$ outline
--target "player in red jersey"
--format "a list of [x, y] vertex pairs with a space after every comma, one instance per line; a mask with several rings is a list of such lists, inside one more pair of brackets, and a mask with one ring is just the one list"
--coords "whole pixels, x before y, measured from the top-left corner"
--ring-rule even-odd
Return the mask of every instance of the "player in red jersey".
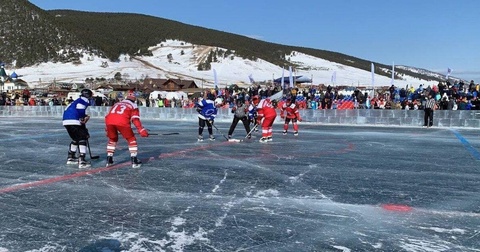
[[[282, 105], [281, 112], [281, 119], [285, 119], [283, 135], [286, 135], [287, 133], [290, 121], [292, 121], [293, 128], [294, 132], [294, 135], [297, 136], [299, 127], [298, 126], [297, 121], [301, 121], [301, 119], [298, 108], [295, 102], [292, 102], [291, 98], [290, 98], [286, 100], [286, 102]], [[285, 114], [286, 111], [286, 116]]]
[[264, 143], [272, 140], [272, 135], [273, 131], [272, 126], [277, 114], [269, 98], [261, 99], [257, 95], [252, 98], [252, 103], [249, 107], [249, 111], [256, 111], [257, 116], [256, 118], [257, 124], [261, 124], [262, 128], [262, 137], [260, 140], [260, 142]]
[[129, 92], [126, 98], [120, 102], [114, 104], [108, 113], [105, 118], [106, 128], [106, 133], [108, 138], [107, 151], [107, 162], [106, 166], [109, 166], [113, 164], [113, 155], [115, 151], [118, 140], [118, 132], [126, 139], [130, 153], [132, 165], [133, 168], [137, 168], [141, 166], [141, 162], [137, 157], [137, 152], [138, 148], [136, 138], [130, 124], [133, 123], [141, 137], [148, 137], [149, 135], [147, 130], [141, 124], [138, 106], [135, 102], [136, 98], [132, 92]]

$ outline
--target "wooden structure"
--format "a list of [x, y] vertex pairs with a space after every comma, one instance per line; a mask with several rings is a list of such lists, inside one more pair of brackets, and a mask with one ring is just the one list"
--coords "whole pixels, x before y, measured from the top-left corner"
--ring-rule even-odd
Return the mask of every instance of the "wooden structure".
[[182, 91], [185, 89], [199, 88], [193, 80], [170, 79], [150, 78], [146, 78], [142, 84], [139, 84], [138, 90], [147, 93], [154, 91], [166, 91], [171, 92], [178, 91]]

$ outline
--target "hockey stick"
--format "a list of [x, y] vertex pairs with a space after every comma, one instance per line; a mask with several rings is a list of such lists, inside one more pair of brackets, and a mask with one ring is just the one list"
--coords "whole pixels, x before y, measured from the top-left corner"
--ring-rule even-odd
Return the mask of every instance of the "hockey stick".
[[[149, 135], [177, 135], [180, 133], [176, 132], [171, 132], [173, 133], [165, 133], [161, 134], [157, 133], [149, 133]], [[150, 129], [145, 129], [148, 131], [150, 131]]]
[[255, 124], [251, 130], [250, 129], [250, 133], [249, 131], [245, 137], [245, 139], [248, 138], [249, 134], [250, 136], [252, 132], [257, 128], [258, 124]]
[[247, 139], [250, 134], [251, 137], [251, 133], [255, 130], [258, 125], [259, 124], [255, 124], [253, 127], [247, 134], [243, 139], [229, 139], [229, 142], [242, 142], [246, 139]]
[[224, 138], [228, 141], [229, 141], [231, 140], [227, 138], [216, 126], [212, 123], [212, 125]]
[[171, 135], [177, 135], [180, 133], [176, 132], [172, 132], [174, 133], [165, 133], [161, 134], [157, 133], [149, 133], [149, 135], [166, 135], [164, 136]]
[[89, 151], [90, 159], [98, 159], [101, 157], [99, 156], [92, 156], [90, 145], [88, 139], [86, 140], [88, 151]]

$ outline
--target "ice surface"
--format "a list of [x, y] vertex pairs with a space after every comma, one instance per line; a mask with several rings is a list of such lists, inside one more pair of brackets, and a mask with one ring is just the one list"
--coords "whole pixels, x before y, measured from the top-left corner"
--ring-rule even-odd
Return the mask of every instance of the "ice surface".
[[[69, 139], [60, 119], [44, 118], [4, 118], [0, 119], [0, 208], [1, 212], [0, 251], [102, 251], [175, 251], [477, 251], [480, 246], [480, 171], [477, 157], [468, 150], [480, 148], [477, 130], [461, 129], [454, 131], [447, 129], [330, 126], [301, 123], [299, 136], [281, 135], [283, 124], [274, 124], [274, 141], [259, 144], [260, 132], [251, 140], [239, 143], [227, 141], [214, 129], [217, 141], [197, 142], [198, 126], [196, 121], [173, 121], [143, 120], [144, 126], [159, 135], [138, 139], [140, 157], [144, 163], [140, 169], [131, 169], [126, 142], [121, 138], [115, 157], [115, 165], [105, 168], [106, 139], [102, 119], [91, 119], [89, 125], [92, 154], [102, 156], [91, 169], [83, 170], [65, 164]], [[383, 210], [382, 203], [412, 206], [412, 211], [400, 212]], [[242, 138], [246, 133], [238, 126], [233, 137]], [[229, 123], [218, 123], [217, 127], [223, 132], [228, 130]], [[176, 135], [162, 135], [164, 133], [180, 133]]]

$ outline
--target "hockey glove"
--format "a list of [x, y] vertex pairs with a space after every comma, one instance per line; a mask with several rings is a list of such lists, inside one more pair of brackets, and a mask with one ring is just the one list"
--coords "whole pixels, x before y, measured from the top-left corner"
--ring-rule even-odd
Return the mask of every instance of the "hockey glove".
[[80, 119], [80, 121], [82, 124], [86, 124], [90, 118], [89, 114], [88, 116], [87, 114], [85, 117]]
[[139, 133], [141, 137], [148, 137], [149, 135], [148, 131], [144, 128], [141, 129], [137, 132]]

